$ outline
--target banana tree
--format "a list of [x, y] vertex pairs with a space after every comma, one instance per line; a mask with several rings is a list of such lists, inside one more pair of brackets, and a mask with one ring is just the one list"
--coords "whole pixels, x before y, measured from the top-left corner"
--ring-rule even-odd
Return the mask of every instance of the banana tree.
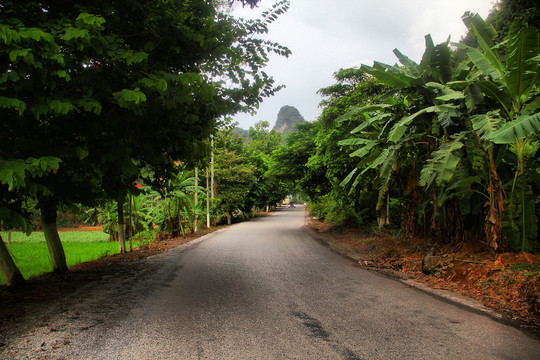
[[159, 224], [162, 231], [172, 234], [176, 232], [185, 232], [182, 223], [184, 219], [192, 219], [195, 211], [199, 210], [199, 215], [203, 215], [198, 208], [196, 210], [192, 194], [196, 192], [203, 194], [204, 188], [195, 185], [195, 177], [191, 177], [190, 172], [180, 170], [175, 178], [167, 182], [156, 196], [162, 199], [154, 209], [155, 223]]
[[[463, 17], [464, 22], [477, 39], [481, 49], [466, 48], [468, 56], [476, 71], [471, 74], [469, 82], [474, 84], [482, 91], [483, 95], [495, 104], [495, 109], [488, 113], [471, 117], [472, 124], [489, 155], [490, 175], [490, 192], [489, 211], [487, 215], [486, 228], [498, 242], [491, 245], [494, 249], [507, 247], [501, 232], [503, 228], [508, 246], [517, 251], [530, 251], [534, 249], [537, 235], [535, 208], [531, 186], [527, 183], [524, 160], [525, 150], [530, 143], [538, 140], [540, 129], [540, 96], [537, 92], [540, 74], [539, 35], [537, 30], [518, 23], [512, 25], [507, 40], [502, 43], [495, 43], [497, 33], [493, 27], [485, 22], [478, 14], [466, 13]], [[511, 185], [504, 189], [502, 180], [497, 172], [494, 155], [498, 147], [509, 148], [516, 156], [517, 161]], [[505, 189], [508, 193], [506, 200]]]
[[[453, 79], [449, 41], [435, 46], [430, 36], [426, 35], [426, 50], [419, 65], [395, 48], [395, 54], [403, 66], [399, 67], [376, 62], [371, 66], [362, 65], [361, 69], [394, 89], [391, 93], [387, 94], [385, 104], [369, 105], [352, 109], [349, 113], [343, 116], [340, 120], [360, 120], [359, 126], [351, 132], [357, 137], [340, 141], [340, 145], [361, 146], [350, 155], [361, 158], [357, 168], [346, 177], [342, 184], [347, 184], [355, 177], [352, 188], [358, 183], [358, 179], [371, 169], [379, 169], [378, 178], [380, 182], [379, 199], [376, 210], [381, 213], [385, 212], [384, 203], [389, 201], [388, 192], [392, 183], [401, 186], [406, 198], [403, 202], [409, 204], [402, 208], [402, 217], [414, 220], [415, 215], [407, 216], [403, 211], [414, 213], [420, 195], [417, 191], [420, 170], [432, 151], [436, 149], [442, 138], [448, 136], [446, 128], [441, 126], [441, 114], [445, 114], [447, 119], [457, 115], [457, 107], [438, 100], [439, 90], [429, 85], [433, 83], [444, 84]], [[411, 229], [414, 224], [402, 224]]]

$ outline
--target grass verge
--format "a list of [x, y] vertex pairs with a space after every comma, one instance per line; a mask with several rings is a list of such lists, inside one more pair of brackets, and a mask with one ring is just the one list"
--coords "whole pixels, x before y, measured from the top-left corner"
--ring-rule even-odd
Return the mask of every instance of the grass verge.
[[[65, 232], [59, 232], [59, 235], [63, 243], [64, 242], [104, 242], [108, 241], [109, 235], [101, 231], [67, 231]], [[45, 240], [43, 232], [36, 231], [32, 232], [29, 236], [19, 231], [13, 231], [11, 237], [12, 244], [13, 243], [44, 242]], [[0, 233], [5, 243], [7, 244], [8, 238], [8, 231], [2, 231]]]
[[[32, 233], [30, 237], [18, 232], [12, 232], [12, 244], [7, 245], [9, 251], [25, 279], [48, 272], [52, 271], [48, 250], [42, 233], [38, 232]], [[118, 244], [114, 242], [103, 241], [108, 239], [108, 235], [99, 231], [94, 232], [66, 232], [60, 233], [66, 257], [68, 267], [84, 262], [94, 260], [106, 256], [118, 253]], [[0, 273], [0, 285], [6, 284]], [[7, 240], [7, 233], [5, 238], [2, 232], [2, 238]]]

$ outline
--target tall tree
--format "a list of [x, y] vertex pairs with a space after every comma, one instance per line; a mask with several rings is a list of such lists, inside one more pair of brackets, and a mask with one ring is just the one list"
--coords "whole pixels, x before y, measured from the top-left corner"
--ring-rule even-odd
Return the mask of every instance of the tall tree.
[[[1, 158], [18, 159], [53, 155], [63, 160], [65, 167], [54, 177], [46, 176], [40, 181], [52, 191], [40, 201], [45, 219], [54, 219], [58, 202], [91, 202], [101, 198], [112, 198], [122, 203], [142, 168], [150, 168], [156, 179], [174, 176], [173, 161], [179, 159], [193, 163], [203, 158], [206, 139], [215, 129], [222, 115], [249, 110], [279, 89], [262, 70], [268, 60], [267, 52], [289, 55], [289, 50], [277, 44], [258, 39], [257, 35], [267, 32], [269, 24], [288, 8], [288, 1], [283, 1], [264, 14], [261, 20], [240, 21], [216, 12], [212, 2], [174, 0], [155, 2], [135, 2], [126, 0], [116, 2], [88, 1], [79, 3], [68, 1], [4, 1], [0, 15], [0, 36], [5, 46], [1, 48], [3, 73], [0, 85], [0, 106], [10, 110], [2, 128]], [[59, 238], [52, 229], [47, 239], [53, 249], [59, 248]], [[55, 259], [55, 263], [62, 264], [62, 259]]]
[[270, 172], [272, 157], [272, 153], [280, 147], [282, 139], [280, 133], [274, 130], [269, 130], [269, 123], [265, 121], [261, 121], [249, 128], [247, 143], [245, 147], [246, 158], [250, 164], [254, 165], [256, 181], [251, 188], [246, 202], [242, 210], [249, 213], [255, 207], [260, 209], [264, 208], [269, 209], [270, 205], [278, 202], [284, 198], [286, 193], [282, 186], [282, 182]]
[[256, 169], [249, 161], [246, 156], [243, 139], [238, 136], [233, 135], [231, 130], [224, 130], [215, 141], [215, 173], [216, 195], [220, 202], [219, 207], [225, 214], [227, 218], [227, 224], [231, 224], [233, 212], [237, 210], [246, 209], [245, 205], [248, 200], [250, 190], [255, 184], [257, 179], [255, 175]]
[[[316, 128], [317, 134], [311, 141], [315, 141], [312, 155], [307, 163], [306, 171], [300, 182], [301, 188], [310, 198], [310, 205], [313, 211], [320, 217], [335, 223], [351, 222], [356, 223], [370, 222], [374, 217], [373, 213], [365, 210], [374, 207], [373, 197], [376, 192], [375, 184], [370, 178], [357, 177], [361, 184], [350, 190], [340, 185], [342, 181], [358, 164], [358, 159], [349, 155], [348, 147], [337, 144], [357, 126], [352, 122], [338, 121], [338, 119], [359, 104], [372, 102], [383, 93], [389, 89], [384, 85], [358, 68], [341, 69], [334, 74], [336, 83], [318, 91], [324, 98], [320, 104], [323, 109]], [[303, 146], [301, 141], [296, 141], [297, 146]]]

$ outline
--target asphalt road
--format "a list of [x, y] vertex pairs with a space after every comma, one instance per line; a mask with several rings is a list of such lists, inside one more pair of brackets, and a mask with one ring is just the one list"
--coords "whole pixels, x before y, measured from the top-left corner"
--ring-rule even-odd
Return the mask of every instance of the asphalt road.
[[489, 317], [448, 302], [376, 273], [354, 267], [352, 262], [310, 237], [304, 230], [304, 208], [284, 209], [271, 216], [235, 225], [225, 230], [210, 235], [195, 244], [150, 258], [140, 279], [121, 286], [132, 284], [128, 310], [114, 309], [107, 312], [104, 299], [94, 301], [97, 310], [102, 303], [100, 320], [65, 341], [57, 358], [89, 359], [397, 359], [540, 359], [540, 341]]

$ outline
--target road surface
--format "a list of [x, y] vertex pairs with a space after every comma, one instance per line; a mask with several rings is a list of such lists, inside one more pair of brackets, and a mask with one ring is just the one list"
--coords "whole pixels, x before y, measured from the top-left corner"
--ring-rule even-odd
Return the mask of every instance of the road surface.
[[50, 314], [47, 327], [26, 341], [36, 347], [42, 346], [50, 358], [67, 359], [351, 359], [540, 359], [540, 341], [514, 328], [495, 321], [489, 317], [443, 300], [376, 273], [354, 267], [352, 262], [310, 237], [304, 230], [304, 207], [281, 209], [271, 216], [239, 224], [210, 235], [197, 243], [146, 259], [141, 267], [123, 274], [122, 279], [112, 278], [98, 281], [59, 305], [63, 313], [59, 315]]

